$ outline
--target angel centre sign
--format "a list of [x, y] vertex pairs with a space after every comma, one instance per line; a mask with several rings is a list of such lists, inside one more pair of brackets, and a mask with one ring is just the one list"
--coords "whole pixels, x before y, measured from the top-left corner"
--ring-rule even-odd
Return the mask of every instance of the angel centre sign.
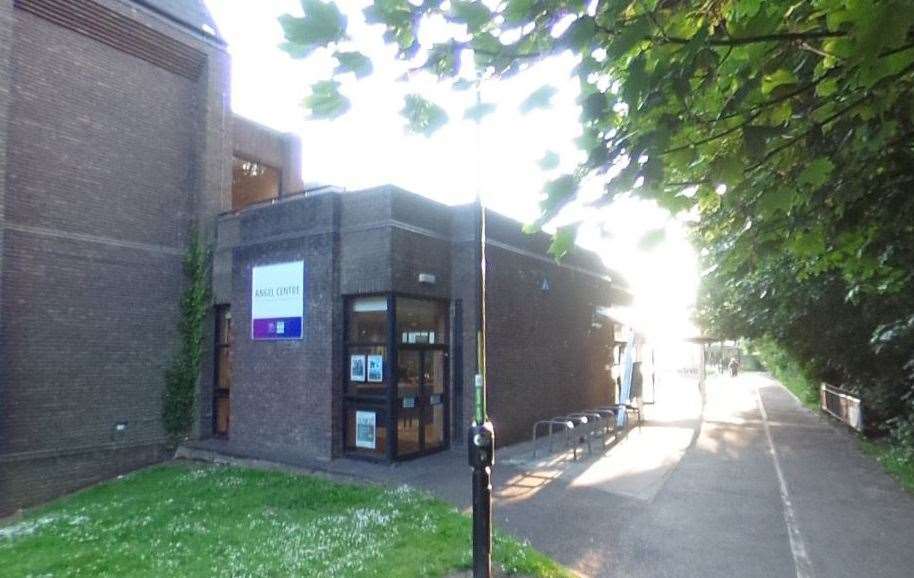
[[305, 284], [303, 261], [297, 261], [270, 265], [254, 267], [252, 273], [252, 340], [289, 340], [302, 339]]

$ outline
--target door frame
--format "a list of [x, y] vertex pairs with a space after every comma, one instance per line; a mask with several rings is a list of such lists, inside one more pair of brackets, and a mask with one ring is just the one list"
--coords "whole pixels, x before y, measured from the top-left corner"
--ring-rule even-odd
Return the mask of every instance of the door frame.
[[[406, 461], [447, 450], [451, 442], [451, 399], [452, 395], [451, 358], [454, 343], [463, 338], [452, 334], [454, 308], [450, 299], [406, 293], [388, 292], [348, 295], [343, 296], [342, 344], [343, 383], [341, 384], [340, 425], [342, 429], [342, 452], [346, 457], [370, 461]], [[399, 366], [398, 353], [401, 348], [429, 349], [442, 351], [444, 356], [444, 383], [443, 404], [444, 409], [443, 440], [440, 447], [403, 456], [397, 456], [397, 417], [399, 404], [397, 395]], [[383, 396], [360, 397], [348, 395], [346, 387], [349, 368], [349, 318], [351, 303], [359, 298], [385, 297], [387, 301], [387, 357], [384, 369], [384, 382], [385, 392]], [[397, 298], [436, 302], [443, 306], [445, 317], [445, 333], [448, 341], [440, 344], [399, 344], [397, 332]], [[359, 405], [382, 407], [387, 434], [387, 445], [384, 458], [351, 451], [348, 447], [346, 416], [347, 410]]]
[[[437, 453], [448, 448], [450, 444], [450, 355], [449, 350], [450, 344], [398, 344], [398, 357], [400, 351], [417, 351], [419, 355], [419, 386], [417, 407], [419, 414], [418, 424], [419, 430], [419, 451], [404, 455], [398, 455], [396, 444], [393, 449], [393, 460], [404, 461]], [[426, 387], [425, 372], [427, 353], [442, 352], [443, 367], [442, 372], [443, 384], [442, 403], [443, 409], [442, 440], [441, 445], [430, 449], [426, 447], [424, 411], [435, 406], [429, 402], [421, 400], [430, 398], [432, 394], [425, 394]], [[402, 405], [398, 396], [399, 364], [393, 369], [392, 392], [394, 397], [390, 429], [395, 430]]]

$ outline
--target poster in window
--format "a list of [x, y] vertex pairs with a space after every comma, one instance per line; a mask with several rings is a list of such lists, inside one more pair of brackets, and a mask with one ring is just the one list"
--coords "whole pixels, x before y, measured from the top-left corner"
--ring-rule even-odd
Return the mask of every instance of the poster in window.
[[365, 382], [366, 378], [366, 355], [350, 355], [350, 381], [355, 382]]
[[367, 355], [367, 378], [368, 382], [383, 382], [383, 355]]
[[356, 435], [355, 444], [357, 448], [376, 449], [376, 413], [371, 411], [356, 411]]

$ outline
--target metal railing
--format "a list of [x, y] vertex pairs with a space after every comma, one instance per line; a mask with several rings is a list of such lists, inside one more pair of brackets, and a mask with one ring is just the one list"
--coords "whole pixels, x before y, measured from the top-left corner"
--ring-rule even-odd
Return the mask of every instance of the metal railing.
[[822, 382], [820, 389], [820, 398], [822, 410], [830, 414], [850, 427], [858, 431], [863, 431], [864, 427], [864, 419], [862, 403], [861, 399], [850, 395], [840, 389]]

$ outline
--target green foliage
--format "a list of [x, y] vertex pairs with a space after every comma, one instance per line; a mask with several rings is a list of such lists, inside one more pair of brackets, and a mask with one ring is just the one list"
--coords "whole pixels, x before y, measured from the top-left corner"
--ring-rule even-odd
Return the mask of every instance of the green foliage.
[[425, 99], [419, 95], [413, 94], [407, 96], [402, 114], [407, 119], [407, 129], [412, 132], [429, 136], [446, 123], [448, 119], [446, 112], [439, 106]]
[[[914, 295], [902, 292], [893, 296], [862, 294], [848, 301], [848, 283], [834, 271], [805, 276], [793, 257], [783, 255], [779, 258], [759, 259], [755, 265], [732, 271], [720, 266], [707, 272], [699, 302], [700, 320], [715, 335], [751, 337], [758, 343], [769, 343], [788, 355], [797, 364], [803, 377], [813, 383], [825, 381], [852, 391], [864, 399], [868, 421], [877, 425], [905, 414], [907, 410], [901, 400], [914, 386], [914, 332], [892, 321], [914, 308]], [[722, 245], [715, 250], [726, 251], [728, 246]], [[712, 252], [707, 259], [715, 259]]]
[[344, 39], [346, 34], [347, 19], [341, 13], [334, 2], [326, 3], [321, 0], [300, 0], [305, 16], [300, 18], [289, 15], [282, 16], [280, 20], [287, 42], [281, 47], [295, 58], [302, 58], [308, 56], [313, 50]]
[[371, 74], [373, 70], [373, 66], [371, 60], [362, 53], [355, 51], [348, 52], [337, 52], [333, 54], [339, 63], [334, 72], [340, 74], [351, 72], [355, 74], [357, 78], [361, 78]]
[[[732, 270], [770, 254], [790, 254], [804, 275], [833, 269], [843, 276], [852, 290], [882, 294], [897, 292], [912, 282], [914, 232], [909, 225], [914, 203], [907, 193], [914, 155], [909, 144], [914, 122], [911, 94], [914, 89], [914, 11], [906, 0], [817, 0], [809, 2], [745, 0], [664, 2], [635, 0], [589, 3], [578, 0], [509, 0], [494, 7], [479, 1], [377, 0], [364, 12], [369, 22], [380, 24], [403, 59], [426, 53], [424, 69], [459, 86], [470, 80], [458, 77], [460, 54], [471, 53], [481, 78], [512, 75], [533, 61], [571, 50], [581, 57], [575, 70], [581, 90], [581, 121], [586, 136], [579, 142], [587, 157], [576, 172], [578, 180], [589, 174], [607, 175], [603, 202], [630, 190], [676, 212], [695, 210], [701, 215], [696, 238], [730, 243], [730, 251], [717, 257]], [[345, 37], [345, 21], [333, 2], [305, 1], [305, 19], [284, 17], [288, 46], [299, 52], [315, 46], [332, 47]], [[420, 45], [418, 29], [430, 15], [465, 27], [466, 33], [429, 45]], [[403, 112], [412, 127], [427, 135], [444, 124], [438, 114], [431, 123], [425, 114], [433, 105], [410, 94]], [[521, 105], [525, 112], [548, 106], [556, 88], [544, 85]], [[557, 200], [548, 193], [540, 223], [550, 220], [575, 196]], [[524, 30], [517, 42], [503, 44], [497, 37], [511, 28]], [[725, 198], [716, 200], [705, 192], [726, 184]], [[574, 20], [561, 34], [555, 31], [556, 22], [570, 17]], [[768, 250], [761, 256], [754, 251], [760, 243]], [[682, 194], [695, 186], [700, 194]], [[474, 107], [467, 118], [479, 118]]]
[[180, 345], [171, 366], [166, 372], [165, 388], [163, 399], [162, 424], [172, 444], [177, 444], [192, 431], [196, 392], [200, 373], [205, 319], [210, 307], [209, 280], [209, 268], [210, 254], [201, 241], [198, 233], [193, 231], [184, 260], [184, 270], [187, 286], [181, 298], [180, 307], [181, 318], [179, 324]]
[[541, 168], [546, 171], [552, 170], [558, 167], [560, 162], [560, 158], [559, 155], [552, 151], [547, 151], [542, 159], [538, 163]]
[[478, 102], [465, 111], [464, 118], [470, 120], [477, 122], [479, 122], [486, 116], [492, 113], [496, 110], [496, 105], [491, 103]]
[[521, 112], [526, 114], [538, 109], [547, 108], [551, 105], [551, 100], [557, 92], [557, 88], [547, 85], [538, 89], [528, 96], [521, 105]]
[[[914, 316], [914, 203], [914, 146], [914, 11], [909, 0], [681, 0], [617, 0], [593, 3], [580, 0], [509, 0], [496, 4], [460, 0], [443, 9], [441, 1], [376, 0], [365, 15], [382, 26], [403, 59], [426, 53], [425, 70], [459, 87], [471, 80], [460, 77], [459, 57], [472, 54], [478, 79], [511, 76], [535, 61], [571, 50], [579, 59], [574, 71], [580, 90], [583, 162], [573, 173], [546, 182], [538, 226], [548, 222], [578, 196], [578, 183], [592, 175], [605, 182], [601, 205], [630, 192], [677, 213], [695, 214], [694, 239], [705, 255], [702, 315], [708, 330], [728, 336], [766, 336], [794, 352], [815, 379], [830, 377], [862, 392], [885, 420], [902, 413], [901, 397], [913, 383], [905, 364], [914, 363], [910, 333], [888, 331], [878, 353], [870, 339], [878, 328], [898, 324]], [[418, 29], [429, 15], [466, 27], [467, 32], [425, 47], [419, 42]], [[437, 115], [432, 123], [423, 112], [431, 107], [408, 105], [403, 112], [426, 135], [444, 124]], [[521, 107], [526, 112], [548, 106], [556, 90], [547, 86], [536, 91]], [[553, 255], [565, 254], [571, 233], [563, 229], [553, 243]], [[519, 40], [504, 45], [499, 38], [506, 30], [522, 30]], [[287, 30], [287, 39], [295, 50], [307, 50], [314, 41], [301, 42]], [[554, 27], [568, 18], [574, 19], [563, 32]]]
[[[157, 576], [203, 577], [220, 576], [311, 576], [400, 578], [448, 576], [471, 566], [470, 519], [444, 503], [411, 488], [388, 489], [339, 484], [312, 477], [237, 468], [177, 463], [145, 470], [93, 487], [26, 516], [0, 534], [0, 564], [4, 576], [115, 576], [123, 578]], [[544, 555], [506, 535], [496, 531], [493, 556], [495, 565], [510, 574], [542, 578], [563, 578], [571, 575]]]
[[809, 379], [798, 362], [774, 342], [769, 337], [753, 343], [757, 355], [762, 364], [771, 374], [794, 394], [805, 406], [813, 411], [819, 411], [819, 400], [818, 387], [815, 382]]
[[312, 87], [312, 92], [310, 96], [306, 98], [304, 103], [307, 108], [311, 110], [311, 117], [317, 119], [332, 119], [341, 116], [350, 109], [350, 101], [339, 92], [339, 82], [332, 80], [315, 83]]

